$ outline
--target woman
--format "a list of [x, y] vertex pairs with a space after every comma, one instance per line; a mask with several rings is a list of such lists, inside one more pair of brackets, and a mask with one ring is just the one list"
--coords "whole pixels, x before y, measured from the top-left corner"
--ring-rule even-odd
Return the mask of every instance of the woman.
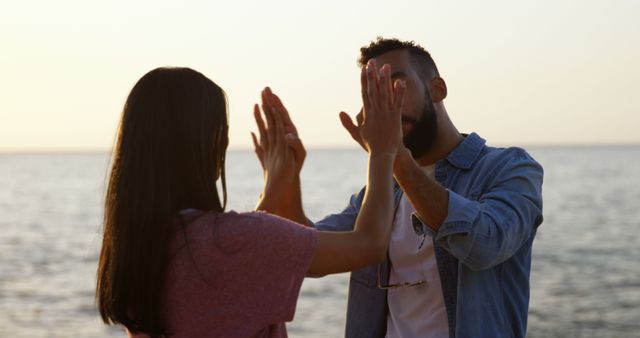
[[[365, 111], [362, 135], [369, 154], [368, 190], [353, 232], [325, 233], [261, 212], [240, 213], [226, 212], [225, 155], [228, 142], [228, 123], [225, 94], [221, 88], [201, 74], [188, 68], [158, 68], [144, 75], [133, 88], [125, 104], [114, 151], [105, 204], [104, 235], [97, 276], [97, 302], [104, 323], [123, 324], [131, 335], [186, 337], [286, 337], [284, 322], [292, 320], [300, 286], [305, 275], [323, 275], [348, 271], [380, 262], [385, 256], [392, 219], [392, 163], [401, 140], [400, 114], [405, 87], [397, 83], [392, 87], [387, 66], [380, 75], [372, 65], [363, 75], [363, 96]], [[280, 113], [264, 101], [266, 124], [260, 127], [265, 171], [265, 188], [258, 209], [269, 210], [270, 201], [281, 197], [273, 182], [286, 179], [295, 163], [290, 141]], [[222, 200], [215, 185], [219, 179], [222, 191]]]

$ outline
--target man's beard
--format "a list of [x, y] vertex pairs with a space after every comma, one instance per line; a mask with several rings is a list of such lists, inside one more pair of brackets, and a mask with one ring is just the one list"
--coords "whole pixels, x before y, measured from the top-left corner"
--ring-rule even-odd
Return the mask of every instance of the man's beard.
[[436, 140], [437, 122], [435, 107], [429, 93], [427, 93], [425, 103], [421, 113], [418, 119], [407, 118], [403, 116], [402, 120], [410, 123], [412, 127], [408, 134], [403, 138], [403, 142], [406, 148], [410, 150], [413, 158], [420, 158], [431, 150]]

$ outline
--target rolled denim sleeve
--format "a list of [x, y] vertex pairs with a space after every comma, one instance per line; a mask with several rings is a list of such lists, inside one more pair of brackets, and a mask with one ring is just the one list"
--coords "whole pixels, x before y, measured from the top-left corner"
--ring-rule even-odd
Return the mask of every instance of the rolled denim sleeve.
[[322, 231], [350, 231], [354, 229], [358, 213], [361, 207], [365, 192], [365, 187], [360, 192], [351, 196], [349, 203], [342, 212], [329, 215], [314, 224], [315, 228]]
[[450, 190], [449, 191], [448, 215], [437, 232], [425, 225], [425, 227], [442, 247], [471, 269], [475, 271], [487, 269], [499, 264], [513, 256], [531, 236], [542, 221], [542, 192], [543, 168], [523, 150], [517, 150], [498, 169], [490, 182], [490, 187], [476, 200], [468, 199]]

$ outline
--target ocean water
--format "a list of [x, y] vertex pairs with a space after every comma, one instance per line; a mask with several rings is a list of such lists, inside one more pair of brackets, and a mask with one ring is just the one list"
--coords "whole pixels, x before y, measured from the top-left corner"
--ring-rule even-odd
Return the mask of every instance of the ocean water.
[[[602, 147], [598, 148], [531, 148], [529, 152], [545, 166], [544, 203], [545, 220], [534, 243], [528, 337], [640, 337], [640, 147]], [[101, 215], [106, 173], [109, 159], [107, 154], [0, 154], [0, 337], [124, 337], [121, 328], [103, 326], [96, 311], [94, 299], [95, 273], [101, 238]], [[366, 155], [359, 150], [310, 150], [302, 175], [304, 204], [309, 218], [317, 219], [328, 213], [342, 210], [351, 195], [365, 183]], [[290, 337], [339, 337], [343, 334], [347, 292], [348, 274], [342, 274], [318, 279], [308, 279], [304, 282], [294, 321], [288, 325]], [[261, 170], [252, 152], [229, 153], [228, 168], [229, 207], [240, 212], [253, 209], [262, 185]]]

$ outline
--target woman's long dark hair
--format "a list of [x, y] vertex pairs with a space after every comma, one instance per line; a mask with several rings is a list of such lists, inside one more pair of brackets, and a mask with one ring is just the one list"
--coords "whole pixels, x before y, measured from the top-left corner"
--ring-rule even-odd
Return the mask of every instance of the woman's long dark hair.
[[[162, 335], [164, 331], [161, 315], [161, 298], [168, 237], [181, 209], [190, 208], [223, 212], [226, 206], [225, 157], [228, 140], [228, 122], [226, 96], [220, 87], [200, 73], [188, 68], [159, 68], [149, 72], [138, 81], [127, 98], [124, 108], [112, 160], [112, 166], [106, 194], [104, 221], [104, 234], [97, 275], [96, 299], [104, 323], [120, 323], [133, 332], [142, 332], [153, 335]], [[221, 203], [216, 184], [220, 177], [224, 199]]]

